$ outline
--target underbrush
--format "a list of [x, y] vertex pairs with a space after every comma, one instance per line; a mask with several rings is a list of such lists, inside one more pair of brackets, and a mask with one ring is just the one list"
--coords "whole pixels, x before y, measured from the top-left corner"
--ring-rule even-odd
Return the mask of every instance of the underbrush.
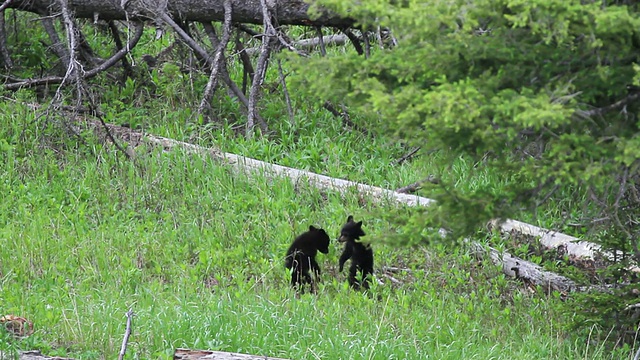
[[[318, 191], [305, 183], [240, 174], [207, 159], [178, 152], [166, 153], [156, 149], [140, 149], [134, 162], [109, 147], [103, 147], [87, 134], [84, 143], [76, 143], [73, 136], [57, 143], [48, 140], [66, 138], [54, 123], [45, 126], [18, 103], [4, 103], [4, 115], [0, 116], [0, 193], [4, 194], [0, 209], [0, 313], [28, 317], [35, 325], [35, 334], [21, 340], [0, 331], [0, 351], [41, 349], [45, 354], [71, 356], [79, 359], [116, 358], [124, 331], [125, 313], [130, 307], [136, 313], [126, 358], [169, 358], [176, 347], [201, 348], [300, 359], [427, 359], [491, 358], [496, 359], [620, 359], [621, 353], [610, 353], [601, 346], [590, 347], [589, 338], [565, 333], [563, 323], [570, 321], [558, 312], [559, 298], [530, 292], [518, 283], [507, 280], [497, 268], [479, 262], [464, 249], [439, 246], [394, 247], [385, 242], [386, 235], [395, 232], [394, 225], [378, 214], [406, 211], [391, 204], [377, 204], [350, 191], [345, 194]], [[389, 140], [373, 139], [367, 144], [362, 134], [317, 125], [296, 135], [297, 141], [235, 141], [221, 129], [213, 129], [203, 143], [216, 140], [223, 149], [292, 166], [391, 188], [417, 180], [413, 176], [430, 171], [417, 163], [394, 165], [393, 160], [405, 150], [399, 145], [384, 146]], [[319, 255], [324, 277], [317, 296], [304, 295], [297, 299], [289, 287], [282, 257], [293, 238], [311, 225], [324, 227], [334, 240], [349, 213], [362, 220], [375, 252], [377, 280], [369, 294], [352, 291], [336, 268], [341, 247], [334, 241], [327, 256]], [[164, 135], [181, 135], [167, 130]]]

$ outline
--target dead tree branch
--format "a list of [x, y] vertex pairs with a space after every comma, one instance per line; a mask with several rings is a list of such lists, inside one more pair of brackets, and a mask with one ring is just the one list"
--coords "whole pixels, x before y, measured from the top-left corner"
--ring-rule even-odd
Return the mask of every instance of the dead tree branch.
[[434, 176], [436, 175], [430, 175], [426, 178], [421, 180], [403, 187], [396, 189], [396, 192], [401, 193], [411, 194], [415, 192], [421, 188], [423, 184], [427, 183], [438, 184], [439, 180]]
[[[277, 35], [275, 29], [271, 23], [271, 10], [268, 5], [266, 0], [261, 0], [263, 20], [263, 29], [261, 51], [257, 63], [255, 72], [250, 90], [249, 98], [247, 126], [246, 132], [247, 136], [251, 136], [254, 128], [257, 111], [257, 103], [259, 98], [260, 92], [266, 73], [273, 40]], [[260, 129], [264, 131], [267, 129]]]
[[[118, 52], [124, 48], [122, 41], [120, 37], [120, 32], [117, 26], [113, 20], [109, 20], [107, 24], [114, 40], [115, 45]], [[127, 60], [127, 58], [123, 56], [121, 59], [122, 65], [124, 69], [127, 76], [131, 76], [133, 73], [133, 69], [130, 64]]]
[[5, 0], [3, 4], [1, 5], [0, 6], [0, 12], [4, 11], [12, 2], [14, 0]]
[[341, 118], [343, 122], [343, 125], [348, 126], [368, 136], [371, 136], [370, 132], [366, 129], [351, 121], [350, 117], [344, 106], [342, 111], [338, 111], [332, 103], [326, 100], [323, 106], [324, 108], [335, 116]]
[[126, 324], [126, 328], [121, 347], [120, 354], [119, 352], [118, 360], [123, 360], [126, 353], [126, 350], [129, 338], [131, 334], [132, 320], [133, 316], [135, 316], [135, 315], [132, 309], [129, 309], [129, 310], [126, 314], [127, 319]]
[[284, 96], [290, 121], [292, 124], [295, 120], [294, 113], [291, 101], [287, 87], [286, 82], [286, 77], [282, 68], [281, 62], [280, 59], [277, 59], [277, 63], [278, 67], [279, 77], [283, 91]]
[[5, 68], [9, 68], [13, 67], [13, 63], [10, 56], [7, 45], [6, 31], [5, 24], [5, 14], [4, 9], [12, 0], [6, 0], [4, 4], [0, 8], [0, 62]]
[[243, 72], [242, 93], [246, 94], [248, 82], [249, 78], [253, 78], [254, 74], [254, 69], [246, 49], [245, 49], [243, 44], [240, 38], [238, 33], [235, 40], [236, 50], [239, 56], [243, 66]]
[[360, 40], [349, 28], [345, 28], [340, 30], [348, 37], [355, 49], [359, 56], [360, 55], [364, 55], [364, 50], [360, 42]]
[[[125, 47], [116, 53], [110, 58], [97, 67], [88, 71], [83, 74], [82, 78], [86, 80], [93, 77], [114, 65], [132, 49], [137, 44], [141, 37], [144, 29], [142, 22], [136, 22], [135, 30], [135, 34], [130, 40], [126, 47]], [[21, 88], [62, 83], [65, 78], [58, 76], [50, 76], [44, 78], [21, 80], [23, 79], [18, 79], [13, 82], [6, 84], [5, 88], [9, 90], [16, 90]]]
[[211, 73], [202, 98], [198, 111], [201, 115], [205, 113], [205, 109], [211, 107], [210, 100], [217, 84], [219, 71], [222, 66], [221, 63], [224, 59], [223, 54], [230, 38], [231, 26], [231, 15], [232, 13], [231, 0], [224, 0], [225, 14], [225, 19], [223, 25], [223, 34], [219, 44], [218, 44], [215, 55], [212, 61], [211, 68]]
[[[213, 58], [190, 36], [166, 13], [159, 14], [159, 18], [172, 28], [194, 52], [210, 66], [212, 66]], [[249, 101], [236, 84], [232, 81], [226, 68], [224, 60], [220, 69], [220, 74], [231, 92], [241, 103], [247, 110], [249, 106]], [[218, 48], [219, 41], [216, 37], [211, 24], [204, 24], [207, 33], [214, 48]], [[260, 123], [262, 128], [263, 126], [266, 131], [266, 122], [258, 114], [256, 118]], [[206, 27], [210, 27], [208, 31]]]
[[640, 99], [640, 91], [635, 93], [631, 94], [624, 98], [614, 103], [604, 107], [590, 110], [577, 110], [575, 114], [581, 117], [586, 118], [595, 116], [599, 116], [614, 110], [618, 109], [623, 108], [628, 104], [632, 102], [636, 101]]
[[406, 154], [394, 162], [398, 165], [402, 164], [404, 162], [414, 156], [421, 148], [422, 147], [419, 146], [415, 147]]

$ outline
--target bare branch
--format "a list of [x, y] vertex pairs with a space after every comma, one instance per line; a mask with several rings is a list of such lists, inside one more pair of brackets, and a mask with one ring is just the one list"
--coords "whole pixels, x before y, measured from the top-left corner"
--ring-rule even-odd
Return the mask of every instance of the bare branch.
[[585, 118], [602, 115], [611, 111], [625, 107], [628, 104], [639, 99], [640, 99], [640, 93], [633, 93], [622, 99], [614, 103], [604, 107], [585, 111], [583, 110], [577, 110], [576, 113], [579, 116]]
[[421, 188], [423, 184], [427, 183], [438, 184], [439, 184], [439, 180], [434, 176], [436, 175], [430, 175], [426, 178], [421, 180], [403, 187], [396, 189], [396, 192], [400, 193], [411, 194], [415, 192]]
[[[144, 27], [141, 22], [136, 22], [135, 33], [126, 46], [96, 68], [86, 72], [82, 77], [84, 79], [88, 79], [109, 68], [115, 64], [133, 48], [136, 46], [142, 35]], [[4, 86], [9, 90], [16, 90], [25, 87], [30, 87], [34, 86], [55, 84], [62, 83], [66, 77], [53, 76], [35, 79], [17, 80]]]
[[266, 0], [261, 0], [263, 20], [263, 30], [261, 50], [259, 57], [257, 61], [256, 70], [253, 79], [249, 95], [247, 127], [246, 132], [247, 136], [251, 136], [255, 124], [255, 120], [257, 112], [257, 104], [260, 92], [265, 76], [271, 49], [272, 40], [277, 34], [270, 20], [271, 16], [270, 11]]
[[120, 352], [118, 358], [118, 360], [123, 360], [126, 353], [127, 343], [128, 345], [128, 340], [131, 334], [132, 319], [135, 314], [131, 308], [126, 314], [127, 320], [126, 324], [126, 328], [122, 343]]
[[395, 162], [398, 165], [402, 164], [402, 163], [411, 158], [422, 148], [419, 146], [412, 148], [407, 154], [404, 155]]
[[206, 107], [210, 107], [210, 99], [217, 85], [218, 79], [218, 74], [221, 67], [221, 62], [224, 61], [223, 53], [229, 41], [231, 29], [231, 15], [232, 11], [231, 4], [231, 0], [224, 0], [225, 14], [225, 19], [223, 25], [223, 33], [222, 38], [218, 46], [211, 65], [211, 73], [202, 98], [198, 111], [200, 114], [204, 114]]
[[[159, 18], [171, 27], [200, 58], [206, 61], [210, 67], [214, 59], [190, 36], [166, 13], [159, 14]], [[236, 98], [248, 109], [249, 105], [248, 99], [231, 79], [224, 63], [224, 61], [220, 69], [220, 74], [223, 80]], [[219, 42], [215, 37], [212, 31], [207, 31], [207, 32], [213, 45], [217, 48]], [[266, 130], [266, 122], [261, 117], [257, 116], [256, 118], [260, 123], [261, 127]], [[204, 23], [205, 28], [212, 25]]]
[[[120, 37], [120, 32], [114, 21], [108, 21], [108, 26], [110, 30], [116, 46], [116, 50], [120, 51], [124, 48], [122, 41]], [[130, 77], [133, 73], [133, 69], [128, 61], [126, 57], [122, 57], [121, 62], [126, 74]]]
[[290, 121], [293, 124], [295, 120], [294, 113], [291, 101], [287, 87], [286, 82], [286, 77], [284, 74], [281, 63], [280, 59], [277, 59], [277, 63], [278, 67], [280, 81], [283, 89], [283, 93], [285, 97], [285, 101], [287, 106], [287, 110], [289, 115]]
[[4, 11], [12, 2], [14, 0], [5, 0], [3, 4], [1, 5], [0, 6], [0, 12]]
[[[2, 10], [0, 10], [0, 64], [3, 64], [5, 68], [9, 68], [13, 67], [13, 65], [7, 46], [5, 27], [5, 12]], [[7, 0], [0, 8], [1, 9], [8, 3], [12, 0]]]
[[[316, 37], [308, 39], [304, 39], [296, 41], [290, 44], [290, 45], [296, 49], [310, 49], [317, 46], [324, 46], [325, 50], [327, 46], [344, 45], [348, 39], [346, 35], [342, 34], [334, 34], [330, 35], [322, 36], [322, 38]], [[251, 48], [245, 49], [245, 52], [250, 55], [252, 55], [259, 52], [260, 48], [258, 47]], [[303, 56], [308, 56], [305, 54], [298, 51], [295, 52]]]
[[344, 34], [346, 35], [353, 45], [355, 49], [359, 55], [363, 55], [364, 53], [364, 49], [363, 49], [359, 39], [349, 28], [344, 28], [346, 29], [341, 29]]
[[51, 47], [56, 55], [62, 62], [63, 65], [66, 69], [69, 65], [70, 57], [69, 50], [65, 47], [63, 43], [60, 39], [54, 25], [51, 17], [45, 17], [40, 20], [51, 42]]
[[323, 107], [330, 112], [336, 117], [343, 119], [343, 124], [363, 133], [368, 136], [371, 136], [368, 130], [351, 121], [350, 117], [344, 106], [341, 111], [338, 111], [331, 102], [325, 101]]
[[243, 75], [242, 92], [246, 94], [246, 92], [248, 81], [248, 77], [253, 78], [254, 74], [254, 70], [248, 53], [239, 37], [239, 33], [235, 41], [236, 49], [237, 53], [238, 53], [243, 66]]
[[323, 39], [322, 27], [316, 27], [316, 31], [318, 35], [318, 42], [320, 46], [320, 48], [321, 56], [324, 57], [326, 56], [326, 50], [325, 45]]

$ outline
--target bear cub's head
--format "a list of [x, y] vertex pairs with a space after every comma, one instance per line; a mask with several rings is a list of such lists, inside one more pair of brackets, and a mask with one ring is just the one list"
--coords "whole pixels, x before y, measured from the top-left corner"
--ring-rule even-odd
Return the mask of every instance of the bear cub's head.
[[346, 224], [342, 227], [340, 236], [338, 240], [340, 242], [345, 242], [357, 240], [361, 237], [365, 235], [365, 233], [362, 229], [362, 221], [356, 222], [353, 220], [353, 216], [349, 215]]
[[324, 254], [328, 254], [329, 250], [330, 238], [324, 229], [320, 228], [317, 228], [310, 224], [308, 234], [312, 235], [315, 243], [317, 250]]

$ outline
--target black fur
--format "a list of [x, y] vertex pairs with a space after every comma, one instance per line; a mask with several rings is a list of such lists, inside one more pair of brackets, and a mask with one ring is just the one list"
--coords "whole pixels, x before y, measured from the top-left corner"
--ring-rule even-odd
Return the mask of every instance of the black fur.
[[286, 254], [285, 264], [286, 268], [291, 270], [291, 286], [298, 291], [304, 292], [304, 285], [309, 284], [313, 293], [315, 290], [315, 285], [310, 272], [312, 270], [317, 278], [321, 271], [319, 266], [315, 259], [315, 257], [318, 251], [324, 254], [328, 254], [330, 239], [324, 229], [318, 228], [310, 226], [308, 231], [302, 234], [296, 238], [289, 248]]
[[[339, 260], [339, 270], [342, 272], [344, 264], [348, 259], [351, 259], [351, 265], [349, 271], [349, 283], [351, 287], [358, 289], [362, 287], [369, 290], [369, 285], [370, 279], [373, 273], [373, 252], [370, 245], [359, 242], [360, 237], [366, 235], [362, 229], [362, 221], [354, 222], [351, 214], [347, 219], [347, 223], [342, 227], [339, 242], [344, 242], [345, 246], [344, 250]], [[355, 279], [358, 271], [361, 273], [361, 280]]]

